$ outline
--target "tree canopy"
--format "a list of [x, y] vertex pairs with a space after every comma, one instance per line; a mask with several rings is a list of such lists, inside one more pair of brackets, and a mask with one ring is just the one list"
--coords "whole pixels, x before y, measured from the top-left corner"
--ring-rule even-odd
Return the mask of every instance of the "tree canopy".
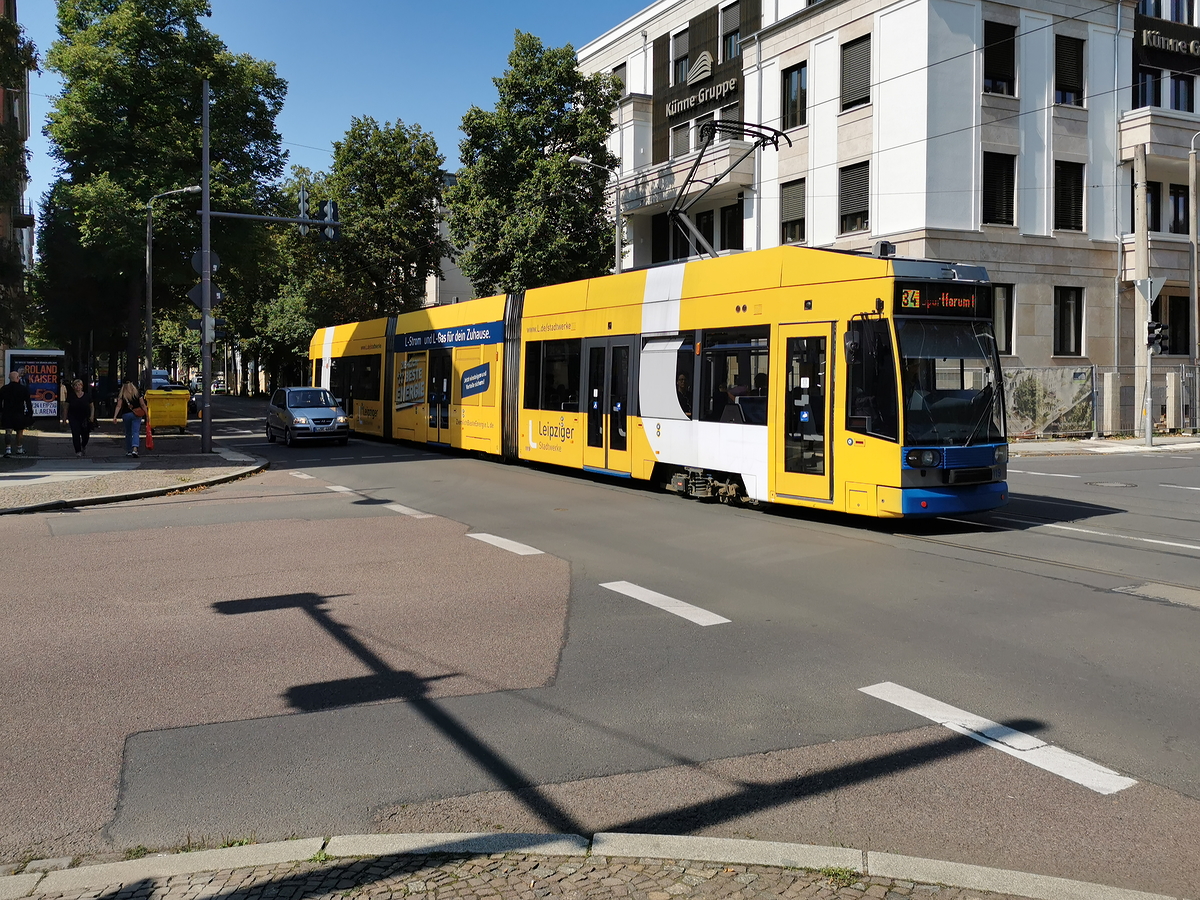
[[617, 161], [605, 145], [620, 92], [618, 83], [606, 74], [584, 75], [579, 69], [573, 47], [546, 48], [536, 36], [517, 31], [507, 71], [495, 80], [499, 98], [493, 111], [471, 107], [460, 126], [466, 135], [460, 146], [462, 164], [456, 185], [447, 192], [451, 231], [461, 267], [480, 296], [600, 275], [613, 265], [613, 227], [605, 212], [606, 173], [569, 163], [571, 155], [583, 155], [602, 169], [612, 169]]
[[[200, 21], [211, 14], [208, 0], [59, 0], [58, 38], [49, 50], [47, 67], [63, 76], [63, 91], [54, 99], [45, 130], [58, 166], [58, 181], [43, 199], [38, 282], [43, 310], [65, 343], [92, 329], [114, 342], [124, 330], [130, 359], [136, 359], [141, 340], [147, 202], [157, 194], [201, 181], [201, 84], [208, 78], [212, 97], [211, 130], [213, 208], [253, 212], [275, 201], [275, 183], [286, 164], [275, 123], [287, 89], [271, 63], [232, 53]], [[154, 204], [155, 305], [178, 305], [196, 277], [187, 263], [200, 241], [196, 194], [164, 198]], [[239, 279], [257, 269], [256, 256], [270, 243], [264, 229], [224, 219], [213, 226], [213, 245], [227, 266], [221, 283], [231, 297], [250, 291], [252, 282]], [[86, 319], [71, 314], [81, 294], [87, 298]]]

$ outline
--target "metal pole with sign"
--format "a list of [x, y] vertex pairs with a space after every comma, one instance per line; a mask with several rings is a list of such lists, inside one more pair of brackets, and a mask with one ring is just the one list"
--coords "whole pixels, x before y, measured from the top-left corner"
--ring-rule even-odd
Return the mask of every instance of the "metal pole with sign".
[[[209, 81], [204, 79], [202, 89], [202, 193], [201, 216], [202, 220], [201, 237], [201, 319], [207, 322], [211, 316], [211, 275], [210, 256], [211, 252], [210, 161], [210, 96]], [[202, 359], [201, 374], [202, 379], [201, 420], [201, 453], [212, 453], [211, 378], [211, 342], [204, 339], [208, 336], [202, 333], [201, 350]]]

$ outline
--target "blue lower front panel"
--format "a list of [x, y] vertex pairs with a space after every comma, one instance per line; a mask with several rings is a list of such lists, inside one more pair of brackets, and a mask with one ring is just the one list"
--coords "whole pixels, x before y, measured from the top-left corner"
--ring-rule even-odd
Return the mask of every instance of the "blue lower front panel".
[[1006, 482], [970, 486], [924, 489], [902, 489], [902, 511], [905, 516], [920, 516], [954, 514], [983, 511], [999, 507], [1007, 502], [1008, 489]]

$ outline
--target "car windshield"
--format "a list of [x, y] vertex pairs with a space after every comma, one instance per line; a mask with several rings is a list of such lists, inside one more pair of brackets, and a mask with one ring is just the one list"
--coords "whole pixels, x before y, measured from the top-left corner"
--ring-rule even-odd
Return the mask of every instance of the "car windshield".
[[291, 392], [288, 397], [288, 408], [304, 408], [333, 407], [337, 405], [333, 398], [328, 391], [321, 389], [314, 389]]
[[901, 365], [906, 444], [960, 445], [1006, 441], [999, 361], [991, 323], [983, 321], [943, 321], [897, 318], [896, 325]]

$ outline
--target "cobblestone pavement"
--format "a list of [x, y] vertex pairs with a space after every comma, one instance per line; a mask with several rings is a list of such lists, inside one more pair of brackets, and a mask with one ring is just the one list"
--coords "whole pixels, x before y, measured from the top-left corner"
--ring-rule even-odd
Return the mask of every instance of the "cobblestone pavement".
[[347, 862], [343, 860], [313, 861], [158, 878], [67, 893], [39, 894], [39, 900], [283, 900], [383, 900], [412, 897], [424, 900], [483, 900], [487, 898], [552, 898], [600, 900], [676, 900], [680, 898], [727, 898], [733, 900], [768, 898], [877, 898], [891, 900], [910, 897], [943, 900], [1016, 900], [1018, 896], [858, 875], [849, 870], [832, 869], [821, 872], [750, 865], [595, 856], [553, 857], [518, 854], [494, 854], [468, 857], [426, 856], [390, 856]]

